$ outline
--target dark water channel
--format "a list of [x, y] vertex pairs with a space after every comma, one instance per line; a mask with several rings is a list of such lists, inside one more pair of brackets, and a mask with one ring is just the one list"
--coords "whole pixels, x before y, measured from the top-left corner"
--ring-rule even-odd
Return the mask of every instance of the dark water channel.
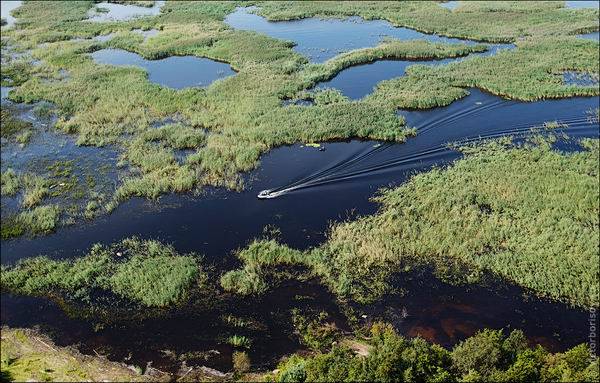
[[[324, 142], [323, 150], [298, 144], [274, 149], [263, 157], [260, 168], [247, 175], [247, 190], [240, 192], [212, 189], [199, 196], [168, 195], [155, 202], [133, 199], [122, 204], [112, 213], [88, 223], [61, 228], [55, 233], [44, 237], [24, 238], [1, 242], [1, 264], [13, 263], [22, 258], [43, 254], [56, 258], [70, 258], [82, 255], [96, 242], [109, 243], [134, 235], [144, 238], [155, 238], [171, 243], [181, 252], [194, 251], [204, 254], [206, 261], [220, 268], [230, 267], [236, 262], [230, 254], [261, 234], [268, 224], [281, 229], [281, 242], [302, 249], [317, 245], [325, 239], [330, 222], [374, 213], [378, 207], [368, 200], [380, 187], [401, 184], [416, 172], [448, 164], [461, 156], [445, 146], [450, 142], [524, 134], [548, 121], [557, 121], [567, 125], [559, 130], [574, 138], [599, 136], [599, 128], [589, 112], [598, 107], [599, 97], [552, 100], [527, 103], [506, 100], [472, 88], [470, 95], [446, 107], [423, 111], [400, 111], [409, 125], [418, 128], [418, 135], [403, 144], [389, 144], [372, 141]], [[419, 336], [449, 346], [483, 328], [522, 328], [532, 341], [539, 342], [556, 351], [587, 341], [589, 330], [587, 312], [525, 295], [519, 288], [503, 285], [483, 287], [453, 287], [438, 281], [428, 274], [412, 277], [407, 286], [408, 294], [403, 297], [391, 297], [379, 305], [361, 308], [368, 321], [380, 316], [394, 323], [404, 335]], [[210, 359], [194, 362], [224, 369], [230, 368], [231, 348], [215, 336], [222, 333], [218, 310], [209, 313], [185, 308], [165, 319], [124, 323], [98, 329], [90, 322], [68, 318], [57, 305], [44, 299], [3, 295], [1, 302], [1, 324], [13, 326], [39, 326], [61, 344], [78, 344], [84, 352], [107, 354], [112, 359], [144, 366], [150, 360], [155, 367], [176, 370], [180, 362], [171, 359], [165, 349], [178, 353], [214, 350]], [[322, 61], [344, 50], [376, 45], [384, 33], [394, 37], [438, 39], [433, 41], [456, 42], [451, 39], [421, 34], [408, 29], [391, 27], [388, 23], [357, 20], [304, 20], [272, 24], [239, 8], [227, 21], [237, 29], [252, 24], [252, 29], [281, 38], [297, 38], [297, 50], [315, 61]], [[301, 284], [290, 282], [261, 298], [231, 302], [237, 315], [253, 316], [264, 324], [264, 329], [250, 335], [256, 339], [250, 353], [256, 364], [272, 367], [277, 357], [299, 348], [290, 327], [289, 309], [307, 304], [329, 311], [344, 329], [344, 319], [333, 303], [333, 297], [315, 282]], [[256, 199], [257, 193], [265, 188], [285, 191], [280, 197], [268, 200]], [[393, 70], [383, 62], [363, 67], [367, 74]], [[339, 87], [344, 87], [351, 78], [339, 77]], [[193, 63], [182, 73], [189, 75], [197, 63]]]

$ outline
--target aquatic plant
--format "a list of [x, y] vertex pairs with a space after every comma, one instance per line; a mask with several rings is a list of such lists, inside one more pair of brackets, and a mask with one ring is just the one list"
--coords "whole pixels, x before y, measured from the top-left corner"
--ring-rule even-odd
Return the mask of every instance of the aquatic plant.
[[94, 245], [86, 256], [73, 260], [55, 261], [45, 257], [27, 258], [13, 266], [3, 267], [2, 274], [2, 290], [27, 295], [48, 296], [54, 294], [77, 303], [93, 304], [92, 294], [98, 291], [109, 291], [128, 301], [135, 302], [144, 307], [167, 307], [183, 301], [188, 297], [192, 288], [202, 288], [206, 283], [206, 275], [197, 256], [193, 254], [181, 255], [171, 246], [155, 241], [143, 241], [136, 238], [129, 238], [110, 246]]
[[25, 173], [20, 177], [21, 179], [20, 181], [24, 188], [24, 192], [22, 204], [25, 208], [31, 208], [38, 205], [50, 192], [48, 180], [42, 177], [37, 176], [29, 173]]
[[2, 138], [11, 138], [28, 131], [32, 128], [32, 124], [17, 117], [16, 112], [12, 107], [3, 105], [0, 109], [0, 134]]
[[31, 210], [22, 211], [17, 214], [11, 213], [3, 214], [1, 228], [1, 238], [4, 240], [20, 236], [27, 233], [32, 235], [47, 234], [55, 230], [59, 220], [61, 209], [55, 205], [48, 205], [44, 206], [38, 206]]
[[233, 367], [236, 372], [241, 373], [249, 371], [251, 367], [251, 362], [249, 357], [247, 353], [246, 352], [234, 351], [232, 355], [232, 359]]
[[0, 177], [1, 191], [1, 195], [6, 196], [13, 196], [17, 193], [21, 186], [20, 185], [19, 178], [14, 170], [9, 167], [7, 170], [1, 173]]
[[502, 1], [486, 2], [465, 2], [449, 16], [447, 10], [439, 6], [437, 2], [412, 3], [396, 2], [386, 2], [385, 6], [379, 3], [367, 2], [342, 3], [338, 2], [306, 2], [260, 1], [255, 12], [273, 21], [294, 20], [311, 17], [338, 18], [353, 16], [360, 16], [368, 20], [383, 19], [396, 26], [412, 28], [427, 33], [435, 33], [447, 36], [472, 39], [491, 42], [510, 42], [523, 36], [532, 36], [580, 33], [584, 31], [598, 31], [598, 10], [591, 9], [571, 10], [563, 9], [564, 3], [538, 2], [506, 2]]
[[393, 273], [412, 268], [433, 265], [441, 278], [461, 283], [478, 281], [483, 271], [491, 272], [543, 296], [568, 301], [581, 306], [597, 306], [599, 301], [598, 278], [599, 273], [597, 244], [598, 240], [598, 140], [586, 140], [582, 143], [587, 150], [575, 153], [562, 153], [552, 150], [548, 142], [540, 138], [539, 145], [530, 144], [518, 147], [497, 142], [463, 148], [466, 157], [445, 169], [436, 169], [415, 176], [402, 186], [382, 191], [375, 200], [383, 205], [377, 214], [332, 226], [328, 241], [320, 247], [301, 252], [269, 240], [256, 240], [236, 255], [244, 262], [243, 268], [226, 273], [220, 281], [224, 288], [243, 294], [260, 294], [268, 289], [266, 276], [271, 275], [276, 266], [303, 265], [311, 275], [319, 277], [336, 294], [363, 302], [372, 302], [389, 290], [388, 279]]
[[252, 343], [250, 339], [245, 336], [235, 334], [227, 338], [227, 343], [233, 346], [233, 347], [244, 348], [250, 348], [251, 344]]

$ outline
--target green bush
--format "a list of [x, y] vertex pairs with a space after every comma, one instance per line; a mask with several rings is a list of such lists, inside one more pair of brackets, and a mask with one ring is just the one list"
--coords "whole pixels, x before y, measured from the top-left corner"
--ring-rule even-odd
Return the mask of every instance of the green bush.
[[292, 356], [278, 366], [279, 371], [275, 379], [280, 382], [332, 382], [355, 381], [400, 382], [443, 382], [452, 381], [473, 382], [477, 381], [528, 382], [534, 381], [549, 382], [555, 381], [568, 382], [598, 381], [598, 362], [591, 357], [584, 343], [564, 353], [550, 354], [539, 345], [534, 348], [529, 348], [521, 331], [515, 330], [506, 338], [500, 330], [485, 330], [459, 344], [449, 351], [437, 345], [432, 345], [419, 338], [409, 340], [397, 334], [390, 325], [376, 324], [372, 327], [370, 342], [372, 346], [367, 356], [358, 355], [345, 346], [336, 346], [326, 353], [319, 353], [308, 357]]

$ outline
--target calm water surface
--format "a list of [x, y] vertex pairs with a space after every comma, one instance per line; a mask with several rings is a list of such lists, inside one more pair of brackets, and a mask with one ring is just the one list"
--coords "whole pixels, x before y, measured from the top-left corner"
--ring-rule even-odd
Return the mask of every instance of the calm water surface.
[[[311, 18], [282, 22], [271, 22], [258, 15], [250, 13], [257, 8], [239, 8], [225, 19], [226, 23], [235, 29], [251, 30], [277, 38], [296, 42], [295, 50], [308, 57], [314, 62], [322, 62], [334, 57], [340, 53], [355, 49], [375, 46], [381, 42], [384, 37], [391, 37], [402, 40], [421, 39], [433, 42], [475, 44], [474, 41], [422, 33], [411, 29], [395, 27], [386, 21], [376, 20], [367, 20], [357, 17], [345, 19], [327, 19]], [[373, 63], [347, 68], [330, 80], [318, 84], [317, 88], [335, 87], [351, 99], [359, 99], [370, 93], [378, 82], [404, 75], [406, 68], [413, 64], [442, 65], [455, 61], [459, 61], [465, 58], [455, 58], [453, 59], [418, 61], [410, 60], [380, 60]], [[473, 54], [467, 57], [495, 55], [500, 49], [515, 49], [514, 44], [491, 44], [486, 52]], [[457, 2], [449, 2], [452, 6]]]
[[0, 3], [0, 9], [1, 17], [6, 20], [7, 24], [1, 28], [7, 28], [13, 26], [16, 20], [12, 15], [12, 11], [21, 6], [22, 1], [18, 0], [2, 0]]
[[[445, 146], [450, 142], [528, 133], [531, 127], [550, 121], [558, 121], [568, 125], [564, 131], [573, 137], [599, 137], [598, 123], [591, 120], [588, 111], [598, 107], [599, 97], [552, 100], [529, 103], [506, 100], [472, 88], [470, 95], [446, 107], [423, 111], [400, 111], [409, 125], [418, 128], [418, 135], [403, 144], [389, 144], [372, 141], [355, 141], [324, 143], [324, 151], [299, 144], [277, 148], [263, 156], [260, 168], [247, 175], [247, 189], [240, 193], [211, 188], [202, 196], [167, 195], [157, 203], [136, 199], [123, 203], [113, 213], [86, 224], [66, 227], [49, 236], [0, 242], [2, 264], [12, 263], [22, 258], [43, 254], [56, 258], [71, 258], [84, 254], [94, 242], [109, 243], [134, 235], [144, 238], [155, 238], [171, 243], [181, 252], [194, 251], [204, 254], [207, 262], [220, 267], [230, 267], [236, 263], [231, 253], [262, 234], [264, 226], [273, 225], [281, 229], [281, 241], [295, 248], [303, 249], [317, 245], [325, 239], [330, 222], [374, 213], [378, 207], [368, 200], [380, 187], [401, 184], [417, 172], [449, 163], [461, 156]], [[380, 305], [358, 308], [367, 315], [366, 322], [379, 315], [390, 321], [405, 335], [419, 335], [444, 345], [451, 345], [484, 327], [523, 328], [530, 339], [557, 351], [585, 341], [589, 335], [588, 314], [581, 310], [523, 295], [523, 291], [512, 286], [478, 287], [457, 287], [445, 285], [428, 275], [415, 275], [404, 283], [409, 293], [404, 297], [392, 296]], [[39, 326], [54, 336], [60, 344], [79, 344], [85, 352], [102, 351], [117, 361], [131, 355], [131, 361], [143, 366], [149, 360], [157, 367], [173, 370], [179, 367], [160, 350], [172, 350], [178, 353], [216, 349], [222, 357], [202, 363], [228, 369], [231, 349], [213, 341], [222, 331], [214, 314], [185, 308], [165, 320], [150, 320], [111, 326], [95, 331], [89, 322], [67, 318], [57, 306], [43, 299], [2, 295], [1, 321], [12, 326]], [[297, 21], [272, 23], [243, 9], [239, 9], [226, 20], [235, 28], [255, 30], [278, 38], [291, 39], [298, 44], [295, 49], [315, 61], [323, 61], [340, 51], [376, 45], [385, 34], [398, 38], [425, 38], [431, 41], [458, 42], [462, 41], [424, 34], [378, 21], [305, 19]], [[300, 304], [296, 296], [305, 295], [316, 306], [335, 312], [330, 293], [313, 283], [299, 284], [292, 281], [257, 300], [251, 299], [235, 302], [236, 312], [257, 317], [268, 325], [266, 331], [252, 335], [259, 339], [250, 354], [254, 362], [272, 366], [276, 352], [285, 353], [297, 349], [287, 313], [292, 306]], [[211, 62], [204, 71], [204, 59], [181, 57], [150, 61], [132, 53], [116, 50], [102, 50], [92, 54], [98, 62], [115, 65], [135, 65], [147, 69], [150, 80], [169, 87], [204, 86], [216, 79], [213, 64], [229, 65]], [[408, 63], [383, 61], [346, 70], [331, 81], [352, 98], [361, 98], [381, 79], [402, 75]], [[259, 201], [255, 196], [263, 189], [287, 190], [280, 198]], [[370, 79], [359, 86], [354, 85], [362, 76]]]
[[328, 19], [310, 18], [281, 22], [271, 22], [261, 16], [251, 13], [255, 8], [250, 7], [246, 8], [240, 8], [226, 17], [225, 22], [233, 28], [243, 30], [250, 30], [266, 34], [275, 38], [296, 42], [295, 50], [309, 58], [313, 62], [324, 62], [340, 53], [355, 49], [376, 46], [386, 37], [404, 40], [421, 39], [434, 42], [476, 44], [472, 41], [422, 33], [411, 29], [392, 26], [389, 22], [380, 20], [365, 20], [359, 17], [352, 17], [345, 19]]
[[594, 32], [578, 35], [578, 37], [586, 39], [589, 39], [598, 41], [600, 38], [600, 32], [598, 31]]
[[459, 1], [447, 1], [443, 3], [438, 4], [442, 7], [451, 10], [453, 10], [458, 7], [459, 3]]
[[402, 76], [406, 73], [406, 68], [411, 65], [426, 65], [431, 66], [444, 65], [452, 62], [456, 62], [476, 56], [488, 56], [496, 54], [499, 50], [516, 48], [513, 44], [492, 44], [488, 51], [480, 53], [474, 53], [464, 57], [435, 60], [413, 61], [415, 60], [381, 60], [368, 64], [353, 66], [343, 70], [337, 74], [332, 79], [318, 83], [314, 88], [334, 88], [339, 90], [345, 95], [351, 99], [359, 99], [371, 93], [376, 85], [382, 81]]
[[173, 56], [158, 60], [147, 60], [138, 54], [119, 49], [102, 49], [91, 54], [92, 58], [98, 63], [119, 66], [137, 66], [145, 69], [148, 73], [149, 80], [160, 85], [172, 88], [179, 89], [190, 87], [206, 87], [216, 80], [236, 74], [228, 64], [215, 61], [210, 59], [193, 56]]
[[[103, 2], [95, 4], [89, 11], [89, 21], [98, 22], [119, 21], [123, 21], [145, 16], [155, 16], [159, 14], [161, 9], [165, 2], [166, 1], [155, 1], [153, 7], [145, 7], [133, 5], [126, 5], [113, 3]], [[108, 12], [97, 12], [95, 8], [100, 8], [108, 10]]]
[[600, 2], [597, 0], [585, 1], [587, 0], [576, 0], [572, 1], [565, 1], [565, 4], [566, 8], [577, 9], [583, 9], [587, 8], [594, 9], [598, 9], [599, 7]]

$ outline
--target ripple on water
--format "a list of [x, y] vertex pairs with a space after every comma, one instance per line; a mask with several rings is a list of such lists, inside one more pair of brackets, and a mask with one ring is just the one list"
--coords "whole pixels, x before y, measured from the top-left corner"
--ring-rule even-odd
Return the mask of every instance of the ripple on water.
[[149, 80], [163, 86], [178, 89], [189, 87], [206, 87], [216, 80], [236, 74], [228, 64], [215, 61], [210, 59], [191, 56], [174, 56], [158, 60], [147, 60], [138, 54], [118, 49], [102, 49], [91, 54], [92, 58], [98, 63], [119, 66], [137, 66], [143, 68], [148, 72]]

